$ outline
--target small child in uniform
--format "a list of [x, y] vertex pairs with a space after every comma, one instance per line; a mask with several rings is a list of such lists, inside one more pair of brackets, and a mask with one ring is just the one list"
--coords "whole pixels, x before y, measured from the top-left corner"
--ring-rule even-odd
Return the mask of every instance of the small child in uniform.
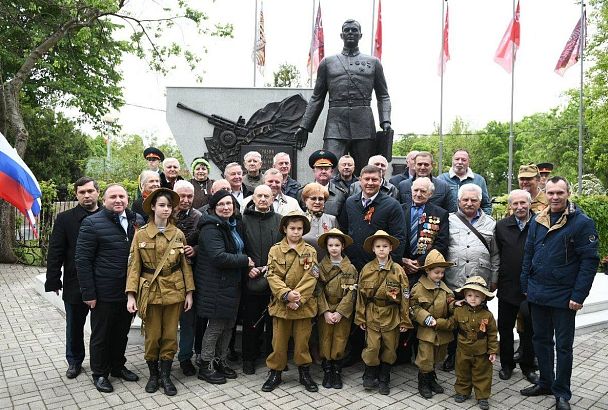
[[272, 345], [273, 351], [265, 361], [270, 370], [268, 378], [262, 387], [262, 391], [269, 392], [273, 390], [282, 382], [281, 373], [286, 366], [289, 340], [293, 337], [294, 343], [294, 360], [299, 370], [299, 382], [305, 386], [307, 391], [314, 392], [318, 391], [318, 386], [310, 376], [310, 366], [312, 359], [309, 350], [309, 341], [312, 329], [312, 318], [316, 317], [317, 309], [317, 301], [313, 294], [319, 274], [316, 250], [302, 239], [303, 235], [310, 231], [310, 222], [302, 211], [295, 210], [282, 217], [279, 229], [285, 234], [283, 240], [271, 247], [268, 257], [268, 269], [267, 278], [272, 295], [268, 310], [273, 319], [273, 334]]
[[319, 246], [328, 252], [319, 264], [320, 272], [317, 284], [318, 316], [319, 345], [324, 375], [322, 387], [341, 389], [343, 385], [341, 375], [342, 361], [352, 322], [358, 273], [347, 256], [343, 255], [344, 249], [353, 243], [352, 238], [335, 227], [319, 237], [318, 242]]
[[378, 387], [379, 393], [385, 395], [390, 394], [390, 370], [397, 357], [396, 351], [399, 339], [399, 333], [413, 328], [409, 315], [409, 285], [407, 277], [402, 267], [391, 259], [390, 252], [399, 245], [399, 240], [382, 230], [378, 230], [375, 234], [366, 239], [363, 247], [365, 251], [376, 254], [376, 258], [364, 266], [359, 277], [355, 322], [365, 333], [366, 346], [362, 353], [362, 358], [365, 364], [363, 379], [363, 387], [368, 390]]
[[446, 262], [442, 254], [434, 249], [426, 256], [425, 264], [422, 268], [427, 273], [412, 287], [410, 302], [410, 312], [413, 320], [418, 323], [417, 337], [419, 341], [415, 364], [419, 368], [418, 379], [418, 389], [421, 396], [427, 399], [431, 398], [434, 393], [443, 393], [444, 389], [438, 384], [435, 372], [435, 365], [443, 360], [447, 352], [447, 344], [453, 340], [453, 325], [448, 318], [453, 309], [454, 294], [442, 280], [446, 268], [455, 265], [451, 262]]
[[474, 276], [467, 279], [465, 285], [455, 291], [464, 296], [464, 301], [457, 301], [453, 316], [449, 319], [458, 331], [455, 373], [456, 373], [455, 392], [454, 400], [458, 403], [462, 403], [468, 399], [473, 388], [480, 408], [484, 410], [489, 409], [488, 399], [491, 393], [493, 365], [498, 349], [497, 326], [493, 315], [487, 307], [486, 302], [495, 296], [487, 289], [486, 281], [480, 276]]

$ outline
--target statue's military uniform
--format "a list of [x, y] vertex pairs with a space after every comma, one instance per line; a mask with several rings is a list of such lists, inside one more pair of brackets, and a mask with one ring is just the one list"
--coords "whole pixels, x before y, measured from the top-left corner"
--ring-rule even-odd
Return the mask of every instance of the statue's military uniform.
[[329, 91], [329, 106], [324, 136], [324, 149], [331, 151], [339, 158], [347, 152], [348, 142], [357, 142], [350, 150], [358, 169], [367, 163], [370, 156], [376, 152], [374, 144], [376, 127], [370, 105], [372, 91], [375, 92], [378, 107], [379, 123], [390, 122], [391, 103], [381, 63], [377, 58], [362, 54], [357, 47], [352, 50], [344, 49], [342, 53], [324, 58], [319, 65], [315, 87], [300, 126], [311, 133], [322, 110], [326, 95]]

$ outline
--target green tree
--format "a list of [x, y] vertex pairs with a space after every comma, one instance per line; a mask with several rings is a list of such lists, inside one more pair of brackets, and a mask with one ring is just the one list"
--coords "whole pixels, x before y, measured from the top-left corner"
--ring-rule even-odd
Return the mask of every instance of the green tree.
[[[176, 44], [162, 44], [164, 30], [181, 21], [193, 25], [200, 34], [231, 35], [232, 25], [216, 26], [213, 31], [206, 27], [206, 14], [189, 6], [182, 0], [161, 6], [156, 2], [148, 1], [147, 8], [137, 1], [139, 9], [154, 13], [154, 17], [140, 17], [130, 13], [125, 0], [65, 0], [59, 1], [37, 0], [13, 0], [0, 2], [0, 100], [0, 131], [12, 141], [19, 155], [23, 157], [26, 151], [30, 135], [23, 116], [22, 104], [51, 108], [72, 107], [80, 111], [80, 120], [100, 125], [102, 116], [123, 103], [120, 81], [122, 77], [118, 69], [124, 53], [131, 53], [147, 60], [152, 69], [165, 73], [171, 66], [171, 59], [181, 55], [193, 69], [200, 63], [200, 57]], [[13, 213], [8, 203], [0, 202], [0, 237], [12, 238]], [[12, 240], [0, 241], [0, 262], [15, 262]], [[131, 30], [131, 37], [121, 40], [116, 32], [124, 26]]]
[[273, 73], [273, 82], [272, 86], [277, 87], [296, 88], [301, 86], [300, 81], [300, 72], [295, 65], [289, 64], [285, 62], [280, 65], [278, 70]]

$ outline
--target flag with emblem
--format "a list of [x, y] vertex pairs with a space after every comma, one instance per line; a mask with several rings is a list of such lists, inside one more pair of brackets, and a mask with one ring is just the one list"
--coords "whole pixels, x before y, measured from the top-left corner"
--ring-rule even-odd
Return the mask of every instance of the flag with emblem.
[[583, 41], [583, 49], [585, 45], [586, 31], [586, 13], [584, 13], [575, 26], [558, 60], [554, 71], [561, 76], [563, 76], [566, 70], [580, 60], [581, 53], [581, 41]]
[[381, 0], [378, 0], [378, 12], [374, 44], [373, 56], [381, 60], [382, 52], [382, 28], [381, 5]]
[[266, 44], [264, 28], [263, 1], [261, 4], [258, 22], [257, 38], [255, 43], [254, 56], [255, 61], [256, 65], [262, 73], [265, 65], [265, 48]]
[[520, 43], [520, 6], [518, 1], [514, 15], [506, 30], [496, 51], [494, 59], [497, 64], [504, 68], [507, 73], [511, 73], [516, 56]]
[[321, 13], [321, 6], [319, 2], [315, 23], [311, 45], [309, 53], [307, 66], [310, 73], [314, 75], [316, 73], [321, 60], [324, 58], [324, 36]]

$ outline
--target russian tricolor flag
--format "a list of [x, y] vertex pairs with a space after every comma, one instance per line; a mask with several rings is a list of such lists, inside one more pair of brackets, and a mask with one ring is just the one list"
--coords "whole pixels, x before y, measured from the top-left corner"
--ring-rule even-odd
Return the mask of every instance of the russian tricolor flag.
[[41, 205], [40, 199], [41, 195], [40, 187], [34, 175], [12, 146], [8, 142], [4, 136], [0, 132], [0, 197], [13, 205], [23, 214], [28, 218], [37, 238], [35, 215], [36, 216], [40, 213]]

